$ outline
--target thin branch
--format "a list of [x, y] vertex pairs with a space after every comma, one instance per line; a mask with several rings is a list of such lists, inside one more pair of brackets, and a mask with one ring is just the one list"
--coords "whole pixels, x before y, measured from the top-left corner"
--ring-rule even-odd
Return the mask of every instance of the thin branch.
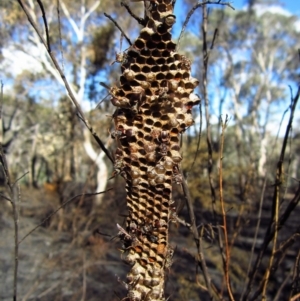
[[16, 184], [24, 177], [28, 174], [30, 173], [28, 171], [26, 172], [17, 179], [13, 184], [13, 186]]
[[299, 297], [300, 299], [300, 293], [299, 293], [295, 295], [289, 300], [292, 301], [296, 301]]
[[299, 282], [299, 276], [300, 268], [299, 270], [300, 264], [300, 249], [296, 257], [295, 264], [293, 270], [292, 283], [291, 285], [290, 296], [289, 300], [291, 300], [293, 295], [295, 294], [298, 286], [297, 283], [297, 279]]
[[[261, 219], [263, 202], [265, 193], [267, 178], [265, 177], [263, 184], [262, 191], [260, 196], [259, 209], [257, 215], [257, 222], [255, 232], [251, 249], [250, 259], [249, 259], [247, 271], [246, 275], [248, 276], [249, 275], [252, 264], [252, 262], [257, 241], [258, 233], [259, 232]], [[244, 286], [242, 294], [240, 300], [243, 300], [243, 297], [245, 293], [246, 287], [247, 286]]]
[[81, 301], [85, 301], [86, 299], [87, 284], [86, 269], [87, 264], [86, 263], [86, 254], [84, 249], [83, 252], [83, 261], [82, 266], [83, 264], [82, 273], [82, 292]]
[[59, 73], [69, 95], [69, 96], [77, 110], [79, 115], [81, 116], [81, 119], [94, 137], [97, 142], [106, 155], [111, 161], [112, 162], [114, 162], [108, 150], [106, 149], [104, 144], [93, 129], [89, 124], [87, 119], [86, 119], [82, 110], [78, 102], [75, 97], [71, 88], [66, 78], [64, 73], [60, 67], [54, 55], [51, 51], [49, 51], [47, 47], [47, 43], [43, 37], [36, 23], [31, 16], [27, 8], [23, 3], [22, 0], [18, 0], [18, 2], [26, 15], [31, 25], [32, 26], [39, 37], [43, 45], [46, 47], [48, 55], [49, 55], [56, 69]]
[[121, 2], [121, 6], [124, 6], [127, 11], [131, 17], [132, 17], [140, 24], [144, 26], [146, 26], [146, 22], [147, 24], [146, 20], [135, 15], [131, 10], [129, 6], [126, 2], [122, 1]]
[[292, 274], [293, 268], [294, 267], [291, 267], [289, 272], [288, 274], [283, 281], [280, 286], [276, 293], [276, 295], [274, 297], [273, 301], [280, 301], [280, 296], [282, 292], [282, 291], [287, 284], [290, 279], [290, 275]]
[[41, 0], [37, 0], [37, 2], [42, 12], [42, 16], [45, 27], [45, 28], [47, 43], [48, 48], [47, 49], [50, 53], [51, 51], [51, 47], [50, 42], [49, 31], [48, 27], [47, 20], [43, 4], [42, 4]]
[[59, 33], [60, 49], [62, 68], [63, 73], [64, 71], [64, 58], [62, 42], [61, 25], [61, 19], [60, 14], [61, 16], [60, 9], [60, 0], [57, 0], [57, 11], [58, 23]]
[[[3, 88], [4, 86], [2, 80], [0, 82], [0, 120], [2, 120], [2, 115], [3, 103], [4, 99], [3, 92]], [[0, 133], [1, 137], [1, 141], [3, 141], [3, 133], [2, 122], [1, 124], [1, 131]]]
[[217, 4], [227, 6], [234, 10], [236, 9], [230, 4], [232, 3], [228, 2], [221, 2], [221, 0], [217, 1], [211, 1], [199, 2], [195, 5], [193, 7], [187, 15], [187, 16], [184, 23], [183, 24], [178, 40], [177, 45], [177, 50], [178, 52], [180, 42], [183, 34], [188, 23], [190, 19], [194, 13], [198, 8], [203, 6], [204, 7], [208, 4]]
[[199, 131], [197, 143], [197, 147], [192, 164], [190, 168], [190, 170], [192, 170], [199, 153], [201, 141], [202, 133], [202, 124], [203, 120], [202, 111], [202, 103], [200, 100], [199, 107], [199, 114], [200, 118]]
[[206, 5], [204, 5], [202, 10], [202, 14], [203, 18], [202, 25], [203, 45], [202, 52], [202, 66], [203, 64], [202, 73], [202, 92], [205, 104], [205, 115], [207, 131], [207, 135], [206, 139], [208, 150], [208, 167], [209, 183], [211, 192], [212, 204], [214, 218], [216, 221], [216, 194], [215, 187], [213, 179], [213, 155], [212, 140], [209, 109], [209, 104], [207, 86], [208, 61], [209, 59], [207, 43], [207, 26], [208, 22], [207, 9]]
[[[251, 253], [248, 265], [247, 274], [246, 272], [247, 278], [249, 274], [252, 266], [252, 261], [254, 254], [254, 250], [256, 246], [257, 238], [260, 226], [261, 219], [262, 209], [267, 181], [267, 177], [265, 177], [262, 188], [262, 193], [261, 191], [260, 199], [259, 208], [257, 216], [257, 223], [255, 232], [253, 242], [251, 249]], [[278, 129], [276, 137], [272, 149], [270, 156], [271, 158], [273, 154], [275, 149], [276, 149], [276, 145], [278, 140], [281, 128], [285, 117], [288, 112], [289, 108], [288, 108], [283, 112], [282, 116]], [[247, 286], [244, 286], [244, 288], [240, 298], [242, 301], [247, 288]], [[252, 281], [250, 278], [248, 281]], [[266, 173], [267, 175], [267, 170]]]
[[278, 183], [281, 183], [282, 169], [282, 165], [280, 165], [277, 170], [277, 174], [276, 181], [279, 185], [275, 185], [274, 197], [275, 207], [274, 218], [273, 216], [274, 222], [274, 233], [273, 244], [268, 266], [264, 276], [262, 294], [262, 300], [266, 300], [267, 288], [268, 283], [272, 268], [275, 255], [276, 248], [278, 236], [278, 230], [279, 210], [279, 201], [280, 193], [279, 189], [281, 185]]
[[[225, 249], [225, 256], [222, 256], [223, 260], [223, 264], [225, 277], [225, 280], [229, 297], [231, 301], [235, 301], [234, 300], [230, 283], [229, 270], [230, 254], [228, 241], [227, 226], [226, 215], [224, 203], [223, 190], [223, 153], [224, 147], [225, 131], [227, 126], [228, 120], [228, 116], [226, 115], [224, 123], [221, 119], [221, 124], [222, 128], [221, 133], [221, 139], [219, 155], [219, 196], [221, 207], [222, 217], [223, 221], [223, 225], [222, 225], [224, 237]], [[221, 237], [220, 235], [220, 239], [222, 239]]]
[[213, 50], [215, 42], [217, 38], [218, 34], [218, 28], [216, 28], [214, 32], [213, 38], [211, 43], [210, 50]]
[[5, 196], [4, 194], [0, 193], [0, 197], [6, 200], [11, 203], [11, 199]]
[[[210, 298], [212, 299], [212, 288], [211, 279], [209, 275], [206, 263], [204, 256], [202, 240], [199, 236], [198, 229], [197, 230], [195, 215], [193, 207], [192, 201], [186, 181], [183, 176], [182, 183], [182, 187], [185, 197], [185, 199], [189, 213], [190, 218], [191, 226], [190, 228], [193, 234], [198, 253], [198, 263], [203, 273], [203, 274]], [[182, 172], [179, 168], [179, 171], [182, 175]]]
[[113, 189], [114, 188], [110, 188], [106, 190], [101, 192], [91, 193], [86, 193], [77, 195], [70, 199], [66, 201], [53, 212], [47, 216], [44, 220], [31, 230], [17, 243], [20, 244], [32, 233], [38, 228], [41, 226], [54, 215], [62, 208], [69, 203], [79, 197], [92, 196], [103, 194]]
[[[199, 152], [201, 139], [202, 131], [202, 103], [200, 100], [199, 106], [200, 120], [199, 131], [197, 145], [197, 149], [190, 169], [194, 168], [193, 167]], [[211, 44], [210, 49], [211, 50], [207, 52], [207, 60], [208, 62], [210, 52], [213, 49], [217, 36], [218, 30], [219, 29], [215, 29], [213, 38]]]
[[126, 39], [128, 43], [128, 44], [132, 46], [132, 44], [130, 40], [123, 30], [122, 29], [114, 19], [109, 15], [105, 13], [104, 12], [105, 17], [106, 17], [111, 20], [114, 24], [120, 31]]
[[[298, 189], [295, 194], [293, 199], [291, 200], [284, 213], [280, 217], [276, 225], [276, 220], [277, 200], [278, 190], [282, 183], [283, 168], [283, 164], [285, 155], [286, 148], [288, 141], [293, 122], [295, 110], [300, 96], [300, 87], [298, 87], [297, 93], [295, 97], [291, 97], [290, 114], [289, 120], [283, 141], [280, 155], [279, 160], [277, 164], [276, 177], [276, 181], [274, 187], [273, 204], [271, 220], [267, 229], [262, 246], [258, 255], [252, 270], [249, 276], [249, 283], [248, 281], [246, 292], [243, 300], [247, 300], [252, 288], [253, 282], [258, 272], [258, 267], [260, 266], [263, 257], [270, 242], [274, 238], [275, 232], [280, 230], [292, 212], [299, 202], [300, 198], [300, 182]], [[260, 287], [254, 295], [250, 300], [254, 300], [258, 296], [260, 292]]]

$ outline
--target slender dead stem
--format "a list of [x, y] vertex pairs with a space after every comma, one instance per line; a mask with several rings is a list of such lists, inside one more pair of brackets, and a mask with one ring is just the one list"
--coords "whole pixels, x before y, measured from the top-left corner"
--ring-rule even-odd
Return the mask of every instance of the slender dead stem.
[[32, 233], [54, 215], [62, 208], [66, 205], [79, 197], [92, 196], [93, 196], [105, 193], [113, 189], [114, 188], [110, 188], [106, 190], [101, 192], [93, 193], [80, 194], [75, 196], [72, 198], [66, 201], [53, 212], [49, 215], [40, 223], [25, 235], [18, 243], [19, 244], [20, 244]]
[[[294, 197], [290, 202], [285, 211], [277, 221], [276, 225], [276, 212], [278, 204], [277, 203], [278, 194], [277, 189], [279, 189], [282, 183], [283, 171], [283, 164], [285, 156], [286, 149], [288, 142], [289, 137], [293, 122], [295, 110], [300, 96], [300, 87], [298, 87], [297, 93], [295, 97], [291, 97], [290, 111], [290, 115], [288, 123], [282, 145], [281, 152], [277, 165], [276, 176], [276, 181], [274, 187], [273, 204], [271, 220], [267, 229], [263, 243], [259, 253], [257, 257], [252, 270], [249, 276], [249, 280], [245, 294], [243, 300], [248, 300], [248, 297], [251, 291], [254, 280], [257, 274], [264, 255], [269, 244], [273, 239], [276, 234], [281, 228], [284, 224], [299, 201], [300, 197], [300, 184], [297, 190]], [[250, 300], [255, 300], [259, 295], [263, 287], [261, 285]]]
[[64, 58], [62, 42], [61, 24], [61, 19], [60, 14], [61, 16], [60, 9], [60, 0], [57, 0], [57, 12], [58, 22], [59, 36], [60, 44], [59, 48], [60, 46], [60, 50], [62, 65], [62, 70], [64, 73]]
[[[73, 91], [68, 82], [63, 71], [60, 67], [58, 62], [57, 62], [56, 58], [49, 47], [48, 48], [48, 44], [44, 38], [38, 27], [36, 23], [31, 16], [29, 11], [26, 6], [23, 2], [22, 0], [18, 0], [18, 2], [27, 17], [29, 22], [45, 47], [50, 58], [56, 69], [61, 77], [70, 98], [76, 109], [84, 124], [89, 130], [98, 144], [104, 152], [109, 159], [113, 162], [115, 162], [114, 161], [109, 152], [106, 148], [104, 144], [90, 125], [83, 112], [79, 104], [74, 95]], [[47, 37], [47, 40], [49, 40], [49, 37]]]
[[182, 183], [182, 187], [185, 197], [187, 206], [189, 213], [191, 224], [191, 230], [193, 234], [198, 253], [198, 263], [203, 273], [206, 285], [210, 297], [212, 300], [211, 279], [209, 275], [204, 255], [202, 240], [199, 236], [198, 230], [196, 225], [196, 221], [193, 206], [192, 201], [187, 184], [184, 178], [183, 179]]
[[212, 207], [215, 221], [216, 219], [216, 194], [215, 187], [213, 179], [213, 152], [211, 134], [210, 116], [209, 111], [209, 104], [207, 88], [207, 77], [208, 69], [209, 53], [207, 43], [207, 30], [208, 20], [207, 9], [206, 5], [203, 5], [202, 12], [203, 19], [202, 23], [203, 45], [203, 50], [202, 48], [203, 56], [202, 87], [202, 92], [205, 104], [205, 115], [207, 130], [207, 139], [206, 139], [208, 150], [208, 166], [209, 182], [211, 193], [212, 203]]
[[275, 295], [273, 300], [271, 301], [280, 301], [280, 296], [282, 292], [282, 291], [290, 279], [290, 277], [293, 271], [293, 267], [291, 267], [289, 273], [282, 283], [281, 284]]
[[37, 0], [37, 2], [42, 12], [42, 16], [45, 27], [46, 36], [48, 49], [51, 53], [51, 49], [50, 40], [49, 31], [48, 27], [47, 20], [43, 4], [41, 0]]
[[[265, 192], [267, 179], [265, 177], [264, 181], [260, 198], [259, 207], [259, 209], [257, 215], [257, 223], [256, 225], [254, 237], [251, 249], [250, 258], [248, 263], [247, 274], [246, 272], [247, 277], [249, 275], [252, 264], [252, 260], [254, 255], [254, 251], [257, 241], [258, 234], [260, 227], [261, 218], [262, 212], [262, 208]], [[243, 289], [242, 295], [241, 296], [240, 301], [243, 300], [243, 297], [245, 293], [246, 287], [246, 285]]]
[[[265, 191], [267, 183], [267, 177], [265, 177], [263, 184], [261, 193], [260, 197], [259, 208], [257, 215], [257, 222], [254, 236], [253, 243], [251, 249], [251, 253], [248, 265], [247, 274], [246, 272], [247, 278], [249, 274], [251, 269], [253, 257], [254, 255], [254, 250], [256, 246], [258, 233], [259, 232], [261, 219], [262, 209], [265, 193]], [[273, 154], [275, 149], [276, 149], [276, 145], [278, 140], [280, 131], [285, 117], [288, 112], [288, 109], [286, 109], [283, 114], [280, 122], [275, 141], [274, 142], [270, 156], [271, 158]], [[244, 288], [240, 298], [240, 301], [242, 301], [246, 291], [247, 287], [248, 286], [244, 286]], [[252, 281], [252, 279], [249, 279], [248, 282]], [[268, 174], [268, 171], [266, 171], [266, 174]]]
[[[278, 236], [278, 228], [279, 210], [279, 206], [280, 190], [279, 192], [280, 185], [275, 185], [274, 198], [275, 203], [274, 222], [274, 233], [273, 244], [271, 254], [269, 261], [269, 264], [264, 277], [263, 284], [262, 297], [262, 301], [266, 300], [267, 299], [266, 295], [267, 291], [267, 287], [269, 280], [270, 275], [273, 264], [276, 248]], [[279, 164], [276, 175], [276, 181], [277, 183], [281, 183], [282, 170], [282, 164]]]
[[230, 254], [228, 239], [227, 226], [226, 215], [224, 203], [223, 188], [223, 166], [222, 164], [223, 160], [224, 140], [225, 136], [225, 132], [227, 125], [228, 121], [228, 117], [227, 114], [224, 122], [222, 119], [221, 123], [222, 127], [221, 132], [221, 136], [219, 156], [219, 196], [221, 207], [221, 212], [223, 221], [223, 225], [222, 225], [224, 237], [225, 249], [225, 256], [226, 257], [222, 256], [223, 260], [224, 273], [226, 285], [230, 300], [234, 301], [234, 297], [233, 296], [231, 287], [230, 282], [229, 272]]
[[202, 103], [200, 100], [199, 107], [199, 115], [200, 119], [199, 124], [199, 130], [197, 143], [197, 147], [194, 158], [192, 164], [190, 168], [190, 170], [192, 170], [199, 153], [201, 141], [202, 133], [202, 123], [203, 119], [202, 114]]
[[300, 270], [300, 250], [299, 250], [296, 258], [294, 268], [293, 270], [292, 283], [291, 287], [289, 300], [291, 301], [292, 297], [295, 293], [295, 291], [297, 288], [297, 279], [300, 280], [299, 276]]
[[298, 298], [299, 300], [300, 296], [300, 293], [299, 293], [295, 295], [289, 300], [292, 301], [297, 301]]
[[[202, 132], [202, 103], [200, 100], [199, 107], [199, 114], [200, 118], [199, 131], [197, 143], [197, 147], [193, 162], [192, 161], [191, 170], [193, 167], [199, 152], [201, 140]], [[217, 37], [218, 29], [215, 29], [213, 37], [211, 44], [210, 49], [206, 54], [207, 58], [206, 57], [207, 61], [208, 62], [210, 50], [214, 49], [213, 48]]]
[[120, 31], [127, 41], [129, 45], [133, 45], [132, 44], [129, 38], [128, 37], [116, 21], [109, 15], [105, 13], [104, 14], [105, 18], [106, 17], [114, 23], [114, 24]]
[[183, 24], [180, 34], [178, 39], [177, 50], [178, 51], [181, 39], [187, 25], [190, 19], [196, 10], [200, 7], [206, 7], [207, 4], [217, 4], [230, 7], [231, 9], [235, 10], [235, 9], [231, 4], [230, 2], [221, 2], [221, 0], [217, 1], [209, 1], [199, 2], [195, 5], [193, 7], [187, 15], [187, 16], [184, 23]]
[[82, 266], [83, 264], [82, 273], [82, 283], [83, 281], [82, 288], [82, 294], [81, 301], [85, 301], [86, 299], [87, 282], [86, 271], [86, 254], [84, 249], [83, 251], [83, 259]]
[[121, 2], [121, 6], [124, 6], [127, 11], [130, 15], [132, 17], [140, 24], [144, 26], [146, 25], [146, 20], [135, 15], [131, 10], [129, 6], [126, 2], [122, 1]]

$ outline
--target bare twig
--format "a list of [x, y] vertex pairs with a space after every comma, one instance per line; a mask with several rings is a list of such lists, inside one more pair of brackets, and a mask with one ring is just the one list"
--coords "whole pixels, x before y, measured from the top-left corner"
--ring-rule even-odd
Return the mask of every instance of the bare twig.
[[197, 143], [197, 147], [194, 158], [192, 164], [190, 168], [190, 170], [192, 170], [199, 153], [201, 141], [202, 133], [202, 123], [203, 119], [202, 114], [202, 101], [200, 101], [199, 106], [199, 113], [200, 119], [199, 130]]
[[59, 35], [60, 45], [60, 49], [62, 64], [62, 70], [64, 73], [64, 56], [62, 42], [61, 24], [60, 11], [60, 0], [57, 0], [57, 11], [58, 23]]
[[86, 269], [86, 254], [84, 249], [83, 251], [83, 261], [82, 266], [83, 264], [82, 271], [82, 283], [83, 281], [82, 288], [82, 294], [81, 301], [85, 301], [86, 299], [87, 284]]
[[293, 271], [293, 267], [291, 267], [289, 273], [285, 278], [283, 282], [281, 284], [276, 293], [276, 295], [275, 295], [273, 300], [271, 301], [280, 301], [280, 296], [282, 292], [282, 291], [290, 279], [290, 275], [291, 275]]
[[208, 150], [208, 165], [209, 183], [211, 192], [212, 204], [214, 219], [216, 219], [216, 194], [215, 187], [213, 179], [213, 152], [211, 136], [211, 127], [210, 122], [209, 105], [207, 87], [207, 79], [208, 67], [209, 55], [207, 43], [207, 29], [208, 21], [207, 8], [204, 4], [202, 10], [203, 19], [202, 26], [203, 42], [203, 46], [202, 50], [203, 60], [202, 65], [203, 63], [202, 80], [202, 92], [205, 104], [205, 115], [207, 130], [207, 135], [206, 139]]
[[[209, 1], [199, 2], [195, 5], [193, 7], [187, 15], [187, 16], [184, 23], [183, 24], [178, 40], [177, 46], [177, 50], [179, 49], [179, 45], [183, 34], [188, 23], [193, 14], [199, 7], [203, 7], [203, 8], [208, 4], [217, 4], [227, 6], [234, 10], [235, 10], [233, 6], [232, 6], [230, 2], [221, 2], [221, 0], [217, 1]], [[216, 32], [215, 33], [216, 35]]]
[[[260, 197], [259, 208], [257, 215], [257, 222], [254, 236], [253, 243], [251, 249], [251, 253], [248, 265], [248, 267], [246, 275], [248, 276], [250, 272], [250, 270], [252, 266], [252, 261], [254, 254], [254, 250], [256, 246], [257, 238], [260, 226], [261, 219], [262, 209], [267, 181], [267, 177], [265, 177], [263, 184], [261, 193]], [[276, 146], [279, 136], [280, 131], [285, 117], [288, 112], [289, 108], [288, 108], [283, 112], [282, 116], [278, 129], [277, 133], [276, 138], [273, 145], [272, 150], [270, 157], [272, 157], [273, 153], [276, 148], [275, 146]], [[244, 286], [244, 288], [240, 298], [240, 300], [243, 300], [244, 295], [246, 291], [247, 286]], [[250, 281], [250, 280], [251, 279], [247, 280]]]
[[[285, 154], [286, 149], [288, 141], [293, 122], [295, 110], [300, 96], [300, 87], [298, 87], [297, 93], [295, 97], [291, 97], [290, 115], [284, 138], [278, 163], [277, 164], [276, 177], [276, 181], [274, 187], [273, 204], [271, 220], [267, 229], [263, 243], [252, 270], [249, 276], [249, 280], [245, 294], [243, 300], [247, 300], [252, 288], [253, 282], [256, 276], [263, 257], [270, 242], [281, 228], [284, 224], [298, 203], [300, 199], [300, 183], [294, 197], [290, 202], [285, 211], [280, 218], [276, 220], [276, 214], [279, 189], [282, 183], [283, 169], [283, 165]], [[254, 294], [250, 300], [255, 300], [261, 291], [262, 287], [260, 287]]]
[[53, 212], [47, 216], [44, 220], [31, 230], [17, 243], [20, 244], [32, 233], [38, 228], [41, 226], [49, 219], [54, 215], [62, 208], [66, 205], [74, 200], [79, 197], [92, 196], [103, 194], [113, 189], [114, 188], [110, 188], [106, 190], [101, 192], [91, 193], [86, 193], [77, 195], [70, 199], [66, 201]]
[[22, 0], [18, 0], [18, 2], [27, 17], [29, 22], [37, 34], [40, 39], [42, 43], [46, 48], [47, 52], [50, 57], [64, 84], [66, 89], [68, 92], [69, 96], [72, 101], [85, 125], [90, 131], [93, 136], [101, 148], [109, 159], [113, 162], [113, 160], [109, 152], [101, 140], [93, 129], [89, 124], [88, 120], [86, 119], [82, 110], [78, 102], [75, 97], [73, 92], [66, 78], [64, 73], [60, 67], [54, 55], [48, 48], [47, 42], [46, 41], [40, 31], [36, 23], [31, 16], [29, 11], [26, 6], [23, 2]]
[[[257, 215], [257, 222], [255, 230], [255, 232], [251, 249], [250, 259], [249, 259], [247, 271], [246, 275], [250, 275], [249, 274], [252, 264], [252, 262], [254, 254], [254, 250], [256, 246], [258, 234], [260, 227], [261, 218], [262, 212], [262, 207], [265, 193], [267, 178], [265, 178], [264, 181], [261, 194], [260, 196], [259, 209]], [[246, 287], [247, 286], [244, 286], [242, 294], [240, 300], [243, 300], [243, 297], [245, 293]]]
[[[0, 85], [0, 118], [2, 121], [2, 117], [3, 101], [4, 101], [3, 96], [3, 83], [1, 80]], [[1, 127], [1, 138], [2, 140], [0, 141], [3, 141], [3, 130]], [[2, 125], [1, 126], [2, 128]]]
[[198, 230], [196, 225], [196, 221], [193, 206], [192, 201], [187, 184], [184, 178], [184, 176], [182, 182], [182, 187], [185, 197], [185, 199], [189, 213], [191, 224], [191, 228], [190, 228], [193, 234], [198, 253], [198, 263], [203, 273], [203, 274], [210, 298], [212, 299], [211, 281], [204, 256], [202, 240], [199, 236]]
[[129, 38], [128, 37], [116, 21], [109, 15], [105, 13], [104, 12], [105, 17], [106, 17], [111, 20], [114, 24], [120, 31], [126, 39], [129, 45], [133, 45], [132, 44]]
[[[191, 170], [193, 167], [199, 152], [201, 139], [202, 131], [202, 103], [200, 100], [199, 107], [200, 123], [199, 127], [199, 131], [197, 145], [197, 149], [195, 154], [194, 159], [192, 163]], [[215, 29], [213, 38], [211, 43], [210, 50], [212, 50], [214, 46], [216, 39], [218, 31], [218, 29]], [[207, 60], [208, 62], [210, 52], [209, 50], [206, 55], [207, 55]]]
[[129, 6], [126, 2], [122, 1], [121, 2], [121, 6], [124, 6], [125, 7], [127, 11], [130, 15], [132, 17], [140, 24], [144, 26], [146, 25], [146, 20], [135, 15], [131, 10]]
[[[223, 151], [224, 147], [225, 131], [227, 126], [228, 120], [228, 116], [226, 116], [225, 121], [221, 120], [222, 129], [221, 132], [220, 150], [219, 153], [219, 195], [221, 207], [221, 212], [223, 221], [223, 225], [222, 225], [224, 237], [225, 249], [225, 256], [222, 256], [223, 260], [223, 264], [225, 277], [225, 280], [229, 297], [231, 301], [235, 301], [234, 300], [230, 283], [229, 270], [230, 254], [228, 241], [227, 226], [226, 215], [224, 203], [223, 190]], [[221, 235], [220, 238], [221, 240]]]
[[50, 53], [51, 51], [51, 47], [50, 42], [49, 31], [48, 27], [47, 20], [45, 12], [44, 7], [41, 0], [37, 0], [37, 2], [42, 12], [42, 16], [45, 27], [46, 36], [48, 49], [47, 49]]
[[300, 293], [299, 293], [295, 295], [289, 300], [291, 301], [295, 301], [300, 298]]
[[292, 283], [291, 285], [290, 296], [289, 300], [291, 300], [293, 295], [295, 294], [298, 286], [297, 283], [297, 279], [299, 282], [300, 278], [299, 276], [300, 272], [300, 249], [296, 257], [295, 264], [293, 270]]
[[270, 275], [273, 264], [276, 248], [278, 236], [278, 229], [279, 209], [279, 196], [280, 192], [279, 190], [281, 181], [282, 171], [282, 164], [277, 170], [277, 174], [276, 181], [279, 185], [275, 185], [274, 198], [275, 206], [275, 210], [273, 218], [274, 220], [274, 233], [273, 244], [268, 266], [264, 276], [262, 294], [262, 300], [266, 300], [267, 287], [269, 280]]

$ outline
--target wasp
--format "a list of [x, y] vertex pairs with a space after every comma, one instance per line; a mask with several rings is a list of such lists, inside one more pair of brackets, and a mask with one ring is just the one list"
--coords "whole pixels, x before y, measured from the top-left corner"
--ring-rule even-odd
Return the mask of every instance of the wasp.
[[119, 63], [123, 64], [127, 62], [127, 57], [128, 57], [126, 53], [124, 52], [119, 52], [121, 53], [116, 53], [116, 59], [109, 65], [113, 65], [115, 63]]
[[120, 39], [120, 52], [118, 53], [116, 53], [115, 61], [114, 61], [109, 65], [113, 65], [115, 63], [119, 63], [123, 64], [127, 62], [127, 58], [128, 58], [127, 54], [125, 52], [127, 49], [123, 52], [121, 52], [123, 39], [124, 36], [122, 32]]
[[115, 130], [114, 130], [111, 132], [110, 133], [112, 139], [120, 138], [126, 134], [126, 132], [124, 128], [120, 127], [119, 127]]
[[189, 71], [191, 70], [191, 60], [186, 57], [187, 56], [182, 55], [180, 60], [182, 64], [181, 67], [182, 65], [182, 69]]
[[169, 149], [170, 140], [170, 136], [168, 131], [161, 131], [160, 137], [160, 141], [161, 143], [159, 147], [160, 148], [159, 153], [161, 155], [164, 157], [168, 155], [167, 154]]
[[122, 238], [121, 239], [129, 241], [132, 241], [133, 240], [132, 236], [117, 223], [117, 227], [119, 231], [118, 236]]
[[115, 86], [114, 87], [110, 87], [106, 84], [102, 82], [99, 83], [99, 84], [108, 90], [109, 94], [98, 104], [96, 108], [98, 108], [103, 101], [110, 95], [111, 96], [110, 100], [113, 105], [117, 107], [130, 109], [130, 105], [129, 101], [126, 97], [118, 96], [119, 88]]
[[116, 139], [117, 138], [122, 139], [133, 136], [134, 132], [132, 129], [127, 129], [126, 131], [123, 127], [119, 126], [116, 130], [114, 130], [111, 132], [110, 133], [112, 139]]
[[170, 269], [171, 265], [172, 265], [173, 261], [174, 252], [175, 250], [169, 246], [167, 252], [165, 262], [165, 267], [166, 269]]
[[119, 148], [116, 149], [115, 157], [114, 168], [113, 177], [114, 177], [120, 174], [122, 177], [126, 179], [127, 177], [125, 171], [123, 170], [124, 168], [124, 163], [123, 161], [122, 150]]

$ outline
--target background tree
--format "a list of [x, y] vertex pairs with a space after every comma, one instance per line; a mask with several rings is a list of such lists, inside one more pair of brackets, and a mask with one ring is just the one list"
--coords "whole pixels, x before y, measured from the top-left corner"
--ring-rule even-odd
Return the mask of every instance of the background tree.
[[[47, 13], [47, 20], [50, 31], [50, 41], [52, 50], [60, 60], [61, 65], [65, 72], [73, 91], [81, 106], [87, 109], [94, 108], [104, 95], [99, 84], [107, 72], [109, 63], [114, 60], [115, 52], [112, 48], [115, 37], [118, 45], [120, 35], [115, 32], [115, 27], [101, 15], [102, 7], [107, 7], [107, 1], [87, 1], [70, 5], [67, 1], [60, 1], [56, 3], [44, 3]], [[30, 90], [25, 91], [36, 101], [41, 101], [41, 97], [48, 101], [56, 113], [64, 136], [60, 148], [65, 147], [66, 155], [61, 156], [60, 164], [65, 167], [56, 169], [60, 173], [53, 175], [51, 181], [82, 181], [87, 177], [80, 172], [80, 156], [74, 156], [75, 153], [79, 154], [78, 149], [79, 145], [75, 135], [75, 124], [76, 120], [74, 108], [66, 103], [61, 111], [57, 105], [61, 100], [59, 96], [65, 95], [64, 86], [59, 75], [48, 56], [45, 48], [41, 43], [36, 33], [27, 22], [16, 3], [6, 2], [2, 5], [7, 13], [5, 17], [7, 29], [15, 38], [8, 43], [9, 52], [22, 57], [34, 64], [34, 68], [21, 75], [27, 83], [29, 74], [33, 75], [30, 85]], [[85, 140], [83, 144], [87, 154], [95, 163], [98, 169], [97, 192], [105, 189], [108, 176], [108, 169], [103, 154], [98, 155], [89, 138], [88, 130], [81, 125], [78, 129], [83, 133], [77, 138]], [[26, 4], [30, 10], [31, 15], [44, 32], [44, 27], [41, 10], [37, 3], [29, 0]], [[6, 69], [13, 61], [6, 49], [6, 60], [3, 69], [7, 71], [7, 80], [16, 76]], [[98, 116], [109, 113], [107, 102], [98, 107]], [[103, 126], [109, 130], [109, 118], [103, 122], [96, 121], [95, 126]], [[24, 25], [21, 30], [14, 24], [19, 15]], [[108, 11], [120, 11], [120, 5], [110, 5]], [[102, 139], [108, 140], [108, 132], [103, 131], [101, 135]], [[129, 18], [124, 20], [124, 26], [130, 25]], [[101, 204], [101, 194], [98, 198], [98, 204]], [[65, 51], [66, 44], [71, 51]], [[53, 166], [51, 161], [48, 165]]]

